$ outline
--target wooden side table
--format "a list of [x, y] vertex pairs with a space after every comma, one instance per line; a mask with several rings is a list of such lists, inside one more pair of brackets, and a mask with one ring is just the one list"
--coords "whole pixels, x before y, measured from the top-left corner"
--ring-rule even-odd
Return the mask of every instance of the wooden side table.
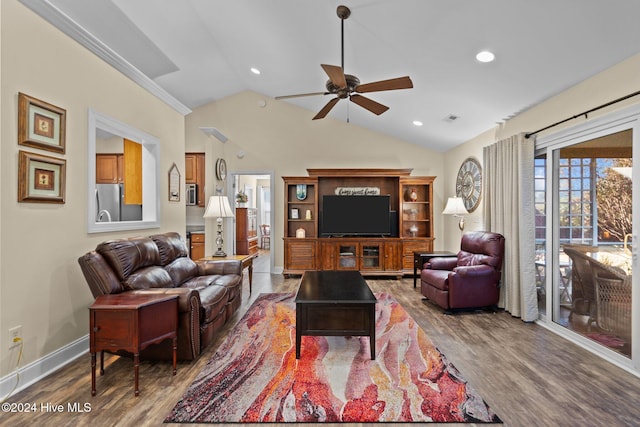
[[441, 257], [454, 257], [458, 255], [454, 253], [447, 251], [438, 251], [436, 252], [414, 252], [414, 288], [416, 288], [417, 282], [417, 271], [422, 269], [423, 265], [427, 262], [432, 258]]
[[225, 257], [217, 257], [213, 256], [201, 258], [201, 260], [209, 261], [232, 260], [239, 260], [241, 263], [241, 268], [244, 270], [246, 267], [248, 270], [249, 286], [249, 292], [251, 295], [252, 289], [253, 261], [253, 259], [259, 256], [255, 252], [254, 254], [242, 255], [228, 255]]
[[90, 307], [90, 342], [92, 385], [91, 395], [96, 396], [96, 353], [100, 351], [100, 374], [104, 376], [104, 351], [116, 351], [120, 350], [133, 353], [134, 367], [134, 390], [135, 396], [139, 396], [139, 357], [140, 351], [152, 344], [158, 343], [166, 339], [172, 339], [173, 355], [173, 375], [176, 375], [177, 349], [178, 296], [161, 294], [124, 294], [100, 295]]

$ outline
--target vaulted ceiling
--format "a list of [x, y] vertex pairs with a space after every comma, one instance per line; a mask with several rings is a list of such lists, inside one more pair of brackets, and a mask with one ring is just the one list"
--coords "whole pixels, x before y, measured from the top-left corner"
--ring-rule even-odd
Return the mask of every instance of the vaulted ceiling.
[[[408, 75], [415, 86], [411, 89], [366, 93], [368, 97], [390, 108], [379, 116], [343, 99], [331, 111], [328, 116], [443, 152], [495, 126], [499, 123], [640, 52], [640, 2], [636, 0], [392, 0], [178, 0], [20, 0], [32, 8], [35, 3], [50, 11], [42, 15], [57, 25], [50, 12], [63, 13], [190, 109], [248, 89], [270, 97], [324, 91], [327, 76], [319, 64], [341, 65], [341, 22], [335, 11], [341, 3], [349, 7], [352, 15], [344, 22], [344, 70], [365, 83]], [[334, 95], [319, 95], [268, 102], [289, 102], [309, 110], [309, 121]], [[482, 50], [491, 50], [497, 58], [492, 63], [481, 63], [474, 57]], [[259, 75], [251, 72], [252, 67], [261, 70]], [[411, 123], [417, 120], [424, 124], [419, 127]]]

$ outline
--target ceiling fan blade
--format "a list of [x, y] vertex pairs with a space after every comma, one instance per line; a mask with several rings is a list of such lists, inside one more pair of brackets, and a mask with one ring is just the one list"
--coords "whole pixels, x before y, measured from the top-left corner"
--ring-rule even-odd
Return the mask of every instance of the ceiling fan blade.
[[325, 117], [335, 105], [339, 100], [341, 98], [332, 98], [313, 118], [313, 120], [321, 119]]
[[293, 98], [310, 96], [321, 95], [326, 95], [330, 93], [328, 92], [314, 92], [312, 93], [306, 93], [290, 95], [281, 96], [277, 96], [273, 99], [279, 100]]
[[390, 108], [386, 106], [370, 99], [360, 95], [351, 95], [350, 100], [356, 104], [368, 110], [377, 115], [379, 115], [383, 113]]
[[329, 65], [325, 64], [321, 64], [321, 66], [327, 74], [334, 85], [340, 89], [346, 88], [347, 84], [344, 72], [342, 68], [338, 66]]
[[402, 89], [406, 89], [413, 88], [412, 82], [409, 76], [402, 77], [363, 84], [357, 86], [355, 89], [356, 92], [361, 93]]

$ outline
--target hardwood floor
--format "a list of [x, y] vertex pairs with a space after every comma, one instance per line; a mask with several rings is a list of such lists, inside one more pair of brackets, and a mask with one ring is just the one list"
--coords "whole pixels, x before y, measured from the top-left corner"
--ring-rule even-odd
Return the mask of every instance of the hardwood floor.
[[253, 264], [253, 268], [255, 273], [268, 273], [270, 270], [270, 250], [266, 249], [259, 249], [258, 256], [254, 259]]
[[[508, 426], [638, 426], [640, 422], [640, 379], [534, 324], [526, 324], [504, 312], [493, 313], [481, 312], [448, 316], [429, 303], [423, 301], [411, 278], [400, 280], [367, 280], [373, 292], [390, 292], [414, 318], [438, 347]], [[177, 376], [171, 376], [171, 362], [142, 362], [140, 368], [140, 397], [134, 397], [132, 360], [113, 356], [105, 358], [105, 375], [97, 377], [97, 395], [91, 398], [90, 358], [87, 354], [29, 388], [10, 398], [10, 402], [36, 404], [36, 413], [12, 414], [0, 413], [0, 425], [23, 426], [49, 425], [54, 426], [159, 426], [224, 338], [227, 330], [235, 324], [260, 292], [295, 292], [299, 279], [254, 272], [252, 296], [248, 295], [248, 284], [245, 276], [243, 305], [232, 321], [198, 360], [190, 363], [179, 363]], [[89, 404], [91, 412], [75, 413], [68, 411], [68, 404]], [[47, 404], [63, 406], [63, 412], [46, 412], [41, 408]]]

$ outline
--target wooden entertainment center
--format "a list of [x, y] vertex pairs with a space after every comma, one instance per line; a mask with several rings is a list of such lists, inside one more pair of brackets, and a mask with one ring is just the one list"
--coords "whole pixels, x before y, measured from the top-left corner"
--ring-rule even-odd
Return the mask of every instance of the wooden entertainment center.
[[[412, 169], [307, 169], [308, 177], [284, 177], [285, 218], [284, 231], [284, 275], [301, 274], [309, 270], [359, 270], [362, 275], [379, 276], [400, 276], [404, 274], [413, 274], [414, 260], [413, 251], [433, 251], [433, 186], [434, 176], [411, 176]], [[321, 236], [321, 224], [323, 195], [346, 194], [372, 194], [389, 195], [390, 205], [391, 236]]]

